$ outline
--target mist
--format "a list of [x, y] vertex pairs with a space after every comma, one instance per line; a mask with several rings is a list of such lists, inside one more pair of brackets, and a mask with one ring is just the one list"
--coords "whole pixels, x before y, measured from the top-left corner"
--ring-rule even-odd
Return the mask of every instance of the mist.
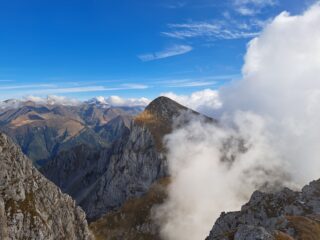
[[285, 186], [297, 189], [310, 181], [320, 178], [320, 133], [320, 6], [318, 2], [301, 15], [293, 16], [286, 12], [282, 13], [267, 25], [260, 35], [248, 44], [243, 71], [243, 79], [219, 89], [221, 108], [212, 112], [212, 116], [217, 116], [220, 122], [219, 126], [196, 119], [183, 128], [178, 129], [166, 137], [165, 142], [168, 149], [168, 162], [172, 183], [168, 190], [168, 201], [155, 209], [155, 218], [161, 226], [161, 234], [164, 240], [184, 240], [205, 239], [221, 212], [237, 210], [248, 200], [254, 190], [273, 191]]

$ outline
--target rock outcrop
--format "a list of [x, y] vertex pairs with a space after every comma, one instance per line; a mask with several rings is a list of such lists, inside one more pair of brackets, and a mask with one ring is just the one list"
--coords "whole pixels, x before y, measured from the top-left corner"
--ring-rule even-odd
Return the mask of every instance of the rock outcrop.
[[320, 180], [317, 180], [304, 187], [301, 192], [293, 191], [287, 188], [275, 193], [265, 193], [258, 191], [254, 192], [249, 202], [242, 207], [241, 211], [237, 212], [222, 213], [220, 217], [216, 222], [206, 240], [254, 240], [258, 239], [265, 240], [316, 240], [320, 239]]
[[125, 135], [109, 149], [101, 153], [101, 157], [98, 162], [96, 170], [100, 171], [104, 170], [99, 177], [87, 190], [86, 195], [77, 200], [86, 212], [89, 219], [95, 219], [100, 217], [109, 211], [119, 208], [124, 202], [130, 198], [140, 197], [149, 190], [150, 186], [158, 179], [167, 175], [166, 162], [165, 157], [162, 153], [157, 151], [154, 139], [147, 128], [142, 128], [132, 123], [130, 127], [130, 133]]
[[62, 193], [58, 188], [39, 173], [33, 166], [31, 161], [25, 157], [19, 148], [5, 135], [0, 132], [0, 230], [0, 239], [6, 240], [11, 239], [15, 240], [20, 239], [54, 240], [58, 239], [83, 240], [92, 239], [87, 223], [85, 214], [68, 195]]

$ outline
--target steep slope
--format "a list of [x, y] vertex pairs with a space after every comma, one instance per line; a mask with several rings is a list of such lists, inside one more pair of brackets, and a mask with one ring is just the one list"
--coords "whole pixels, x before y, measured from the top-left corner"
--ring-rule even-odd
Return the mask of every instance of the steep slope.
[[128, 132], [108, 150], [101, 153], [101, 157], [97, 166], [101, 166], [104, 171], [89, 189], [86, 197], [78, 201], [86, 212], [89, 218], [95, 219], [100, 217], [107, 212], [119, 208], [127, 199], [135, 197], [139, 197], [146, 193], [154, 181], [167, 175], [165, 158], [163, 154], [159, 153], [156, 149], [154, 140], [147, 128], [142, 128], [132, 123]]
[[148, 192], [139, 198], [130, 199], [124, 203], [122, 207], [105, 215], [95, 222], [91, 223], [90, 228], [97, 240], [114, 239], [124, 239], [128, 240], [132, 239], [149, 240], [160, 240], [159, 228], [153, 221], [153, 207], [163, 203], [167, 196], [166, 188], [170, 181], [170, 178], [164, 178], [155, 182], [150, 188]]
[[240, 212], [222, 213], [220, 217], [213, 227], [207, 240], [236, 240], [255, 239], [278, 240], [316, 240], [320, 239], [320, 180], [317, 180], [304, 187], [301, 192], [296, 192], [286, 188], [279, 192], [273, 193], [263, 193], [259, 191], [254, 192], [249, 202], [242, 207]]
[[0, 133], [0, 215], [0, 239], [41, 239], [45, 240], [66, 239], [92, 239], [91, 235], [89, 231], [84, 212], [78, 207], [76, 207], [75, 202], [68, 196], [64, 194], [53, 184], [47, 180], [32, 166], [32, 162], [27, 159], [16, 145], [5, 135]]
[[99, 136], [109, 142], [113, 142], [116, 140], [121, 139], [121, 137], [127, 133], [130, 127], [132, 119], [133, 118], [129, 116], [119, 115], [111, 120], [106, 124], [98, 128], [96, 128], [96, 130]]

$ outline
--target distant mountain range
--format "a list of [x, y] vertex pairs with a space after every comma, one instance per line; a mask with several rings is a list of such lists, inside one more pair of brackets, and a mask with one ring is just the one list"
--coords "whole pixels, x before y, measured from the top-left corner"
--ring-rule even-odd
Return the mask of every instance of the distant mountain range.
[[45, 165], [47, 161], [56, 157], [61, 153], [81, 144], [87, 145], [98, 150], [112, 144], [113, 139], [117, 137], [112, 135], [112, 131], [106, 133], [106, 129], [110, 129], [110, 125], [115, 125], [117, 121], [122, 121], [118, 117], [127, 122], [143, 110], [143, 106], [129, 107], [113, 107], [108, 104], [102, 99], [93, 99], [82, 103], [74, 102], [63, 104], [52, 99], [45, 101], [28, 101], [10, 100], [3, 102], [0, 112], [0, 131], [4, 132], [14, 139], [21, 147], [23, 152], [39, 166]]

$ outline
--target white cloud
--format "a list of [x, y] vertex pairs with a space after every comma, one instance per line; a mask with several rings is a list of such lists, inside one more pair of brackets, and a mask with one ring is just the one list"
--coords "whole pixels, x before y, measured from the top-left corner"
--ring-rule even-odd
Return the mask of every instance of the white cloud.
[[250, 38], [254, 37], [258, 35], [260, 30], [256, 25], [251, 25], [249, 21], [247, 24], [247, 28], [245, 29], [242, 27], [244, 23], [238, 21], [237, 22], [230, 19], [228, 20], [224, 20], [205, 22], [193, 22], [178, 24], [168, 24], [170, 31], [162, 32], [165, 36], [179, 39], [200, 38], [205, 38], [209, 40], [224, 39], [233, 39]]
[[256, 11], [247, 7], [243, 7], [245, 6], [237, 8], [237, 10], [241, 15], [250, 16], [255, 15], [256, 13]]
[[153, 82], [157, 84], [162, 84], [170, 88], [176, 88], [195, 87], [214, 86], [219, 84], [219, 82], [224, 81], [230, 81], [234, 79], [236, 79], [240, 77], [240, 75], [239, 75], [233, 74], [235, 75], [216, 75], [204, 77], [196, 78], [191, 78], [173, 79], [157, 81]]
[[247, 16], [252, 16], [260, 13], [262, 9], [267, 7], [274, 6], [278, 3], [277, 2], [276, 0], [234, 0], [234, 5], [235, 11], [236, 11], [242, 15]]
[[239, 6], [244, 5], [252, 4], [259, 7], [272, 6], [276, 4], [276, 1], [274, 0], [234, 0], [234, 4]]
[[210, 116], [214, 114], [214, 112], [222, 106], [222, 104], [219, 98], [219, 94], [218, 91], [209, 89], [205, 89], [205, 90], [195, 92], [190, 95], [178, 95], [172, 92], [164, 93], [161, 94], [162, 96], [166, 96], [180, 103], [181, 104], [186, 106], [199, 112]]
[[150, 100], [146, 98], [142, 97], [143, 98], [123, 98], [119, 96], [113, 96], [105, 97], [103, 96], [99, 96], [95, 98], [88, 101], [90, 102], [108, 105], [120, 107], [144, 107], [150, 103]]
[[135, 84], [129, 83], [127, 84], [122, 84], [121, 86], [127, 89], [145, 89], [149, 88], [149, 86], [144, 84], [139, 84], [133, 83]]
[[12, 99], [4, 101], [0, 101], [0, 110], [14, 109], [17, 108], [21, 107], [25, 102], [30, 101], [31, 101], [37, 104], [44, 105], [58, 105], [71, 106], [75, 106], [81, 104], [80, 100], [64, 97], [62, 96], [50, 95], [45, 98], [37, 97], [39, 96], [34, 96], [30, 95], [25, 97], [21, 99]]
[[13, 99], [5, 101], [0, 101], [0, 110], [2, 111], [8, 109], [17, 108], [21, 106], [21, 101]]
[[[63, 96], [49, 95], [45, 98], [30, 95], [25, 97], [21, 99], [13, 99], [4, 101], [0, 101], [0, 110], [4, 110], [8, 109], [17, 108], [27, 101], [31, 101], [37, 104], [42, 105], [55, 105], [72, 106], [76, 106], [84, 103], [79, 100]], [[97, 103], [118, 107], [144, 107], [151, 102], [149, 99], [143, 97], [141, 98], [124, 98], [117, 96], [111, 96], [107, 97], [99, 96], [95, 98], [88, 101], [90, 102]]]
[[146, 98], [142, 97], [143, 98], [122, 98], [118, 96], [112, 96], [105, 98], [105, 102], [113, 106], [129, 106], [127, 107], [141, 106], [143, 107], [149, 104], [150, 102], [150, 100]]
[[217, 83], [217, 81], [213, 81], [197, 80], [191, 80], [185, 79], [187, 80], [180, 80], [172, 81], [169, 83], [168, 83], [167, 87], [173, 88], [177, 88], [194, 87], [198, 87], [209, 86], [216, 85]]
[[145, 89], [149, 87], [147, 85], [139, 84], [122, 84], [119, 86], [114, 87], [98, 86], [91, 86], [77, 87], [57, 88], [53, 88], [40, 91], [43, 93], [41, 94], [55, 94], [60, 93], [58, 94], [69, 93], [73, 93], [90, 92], [109, 91], [115, 91], [133, 89]]
[[301, 15], [291, 16], [285, 12], [276, 17], [263, 31], [260, 36], [251, 41], [248, 48], [243, 69], [243, 80], [236, 81], [218, 91], [223, 104], [220, 124], [221, 128], [194, 120], [185, 128], [175, 131], [167, 137], [168, 162], [173, 181], [169, 188], [169, 197], [167, 202], [158, 209], [157, 218], [162, 224], [162, 236], [168, 240], [184, 240], [203, 239], [208, 235], [213, 223], [222, 211], [238, 210], [249, 198], [254, 189], [266, 187], [301, 186], [310, 181], [319, 178], [320, 160], [319, 162], [320, 123], [320, 6], [320, 2]]
[[317, 170], [320, 166], [318, 159], [320, 152], [317, 142], [320, 142], [319, 132], [320, 110], [319, 106], [320, 98], [320, 28], [320, 4], [316, 4], [302, 15], [298, 16], [291, 16], [286, 12], [282, 13], [269, 24], [260, 36], [250, 42], [245, 59], [245, 64], [243, 68], [244, 80], [222, 91], [222, 100], [226, 111], [231, 112], [237, 110], [250, 111], [270, 119], [269, 128], [271, 133], [278, 137], [276, 149], [285, 155], [285, 157], [299, 172], [295, 170], [292, 173], [296, 181], [303, 184], [312, 179], [318, 178], [319, 174]]
[[145, 61], [151, 61], [155, 60], [162, 59], [179, 55], [185, 54], [191, 51], [192, 51], [193, 48], [191, 46], [187, 45], [175, 45], [162, 51], [157, 52], [153, 53], [143, 54], [138, 56], [140, 60]]
[[3, 90], [9, 90], [30, 89], [47, 88], [52, 88], [56, 87], [55, 85], [51, 84], [29, 84], [25, 85], [14, 85], [0, 86], [0, 91]]
[[23, 99], [25, 101], [31, 101], [39, 104], [58, 105], [71, 106], [75, 106], [81, 104], [81, 103], [79, 100], [62, 96], [52, 95], [48, 95], [47, 98], [43, 98], [35, 96], [28, 96]]
[[[288, 180], [291, 180], [286, 174], [286, 166], [283, 162], [279, 161], [279, 157], [270, 144], [271, 139], [265, 134], [265, 124], [264, 119], [253, 114], [238, 114], [235, 123], [238, 129], [229, 128], [223, 129], [211, 124], [205, 123], [199, 120], [194, 120], [187, 126], [175, 131], [166, 138], [168, 164], [172, 182], [169, 186], [169, 197], [165, 204], [155, 208], [155, 220], [161, 224], [161, 234], [163, 239], [174, 240], [184, 240], [205, 239], [213, 225], [214, 221], [222, 211], [228, 211], [237, 210], [249, 197], [256, 188], [268, 182], [270, 187], [285, 185], [289, 186]], [[249, 148], [246, 153], [239, 154], [239, 137], [245, 142], [244, 147]], [[222, 151], [228, 146], [228, 151]]]

